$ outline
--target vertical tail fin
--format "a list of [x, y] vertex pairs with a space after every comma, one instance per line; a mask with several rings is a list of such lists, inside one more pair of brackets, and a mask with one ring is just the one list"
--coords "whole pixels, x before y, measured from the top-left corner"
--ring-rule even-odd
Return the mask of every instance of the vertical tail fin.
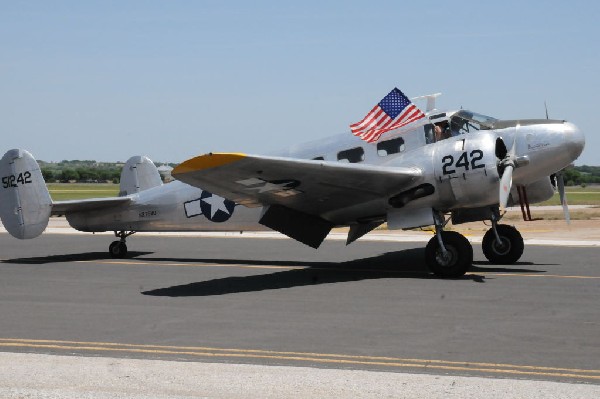
[[125, 196], [149, 189], [163, 184], [159, 173], [153, 162], [147, 156], [133, 156], [127, 161], [122, 170], [120, 181], [120, 191], [119, 196]]
[[46, 229], [49, 219], [52, 206], [52, 201], [39, 167], [33, 156], [26, 150], [14, 149], [8, 151], [0, 161], [0, 217], [5, 228], [13, 236], [20, 239], [36, 238]]

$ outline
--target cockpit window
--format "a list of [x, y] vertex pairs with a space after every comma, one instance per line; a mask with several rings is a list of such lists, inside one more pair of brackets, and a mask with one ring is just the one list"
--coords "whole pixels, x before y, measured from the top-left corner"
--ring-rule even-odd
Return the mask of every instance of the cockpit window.
[[[472, 115], [472, 119], [475, 121], [479, 122], [482, 127], [485, 125], [489, 129], [495, 121], [499, 120], [498, 119], [488, 116], [476, 113], [471, 113]], [[481, 129], [484, 130], [486, 129]]]
[[454, 113], [445, 113], [433, 115], [429, 117], [433, 123], [425, 125], [424, 128], [426, 143], [428, 144], [464, 134], [476, 132], [480, 130], [488, 130], [494, 128], [494, 124], [499, 121], [495, 118], [465, 110], [461, 110]]
[[480, 130], [478, 124], [474, 125], [469, 123], [469, 120], [455, 115], [450, 119], [450, 124], [451, 136], [455, 136], [463, 134], [468, 133], [475, 130]]
[[495, 118], [465, 110], [461, 110], [452, 116], [450, 123], [451, 123], [451, 130], [453, 135], [460, 134], [469, 133], [480, 130], [491, 130], [493, 123], [498, 120]]

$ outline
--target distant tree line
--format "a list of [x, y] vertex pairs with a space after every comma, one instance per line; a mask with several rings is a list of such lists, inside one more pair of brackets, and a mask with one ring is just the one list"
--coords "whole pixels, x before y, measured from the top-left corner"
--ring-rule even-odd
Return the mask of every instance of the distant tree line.
[[[44, 178], [46, 182], [52, 182], [56, 181], [65, 182], [73, 181], [84, 182], [104, 182], [111, 181], [117, 185], [119, 182], [123, 163], [115, 163], [99, 162], [92, 160], [64, 160], [57, 163], [50, 163], [42, 161], [38, 161]], [[569, 186], [593, 184], [600, 184], [600, 166], [577, 166], [565, 170], [564, 175], [565, 184]], [[168, 166], [175, 167], [177, 164], [169, 162]]]
[[[120, 162], [113, 163], [105, 162], [99, 162], [92, 160], [64, 160], [57, 163], [51, 162], [38, 161], [43, 176], [46, 182], [68, 182], [72, 181], [81, 182], [112, 182], [118, 185], [124, 163]], [[178, 164], [169, 163], [172, 168]]]
[[123, 163], [112, 163], [98, 162], [91, 160], [74, 160], [70, 161], [64, 160], [57, 163], [50, 163], [42, 161], [38, 161], [43, 176], [46, 182], [67, 182], [71, 181], [84, 182], [108, 182], [119, 183]]
[[41, 170], [43, 176], [46, 182], [52, 182], [56, 181], [65, 182], [73, 181], [84, 182], [105, 182], [110, 181], [114, 183], [119, 183], [121, 169], [111, 169], [81, 168], [66, 168], [59, 170], [46, 167], [42, 167]]
[[564, 175], [565, 184], [569, 186], [580, 185], [584, 186], [588, 184], [600, 184], [600, 166], [589, 166], [585, 165], [583, 166], [575, 166], [574, 168], [566, 169]]

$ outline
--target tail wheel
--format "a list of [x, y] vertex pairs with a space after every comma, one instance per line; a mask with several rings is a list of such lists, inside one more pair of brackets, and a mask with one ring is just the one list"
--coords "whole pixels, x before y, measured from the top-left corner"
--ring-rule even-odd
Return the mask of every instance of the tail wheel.
[[457, 278], [463, 276], [472, 265], [473, 257], [473, 251], [470, 242], [463, 236], [457, 232], [447, 231], [441, 232], [446, 254], [442, 250], [436, 235], [429, 241], [426, 247], [426, 263], [431, 272], [440, 277], [445, 278]]
[[506, 225], [497, 225], [496, 229], [500, 238], [500, 243], [496, 238], [493, 229], [489, 229], [484, 236], [482, 242], [482, 248], [485, 256], [492, 264], [513, 264], [519, 260], [523, 253], [524, 249], [524, 242], [522, 237], [518, 230], [512, 226]]

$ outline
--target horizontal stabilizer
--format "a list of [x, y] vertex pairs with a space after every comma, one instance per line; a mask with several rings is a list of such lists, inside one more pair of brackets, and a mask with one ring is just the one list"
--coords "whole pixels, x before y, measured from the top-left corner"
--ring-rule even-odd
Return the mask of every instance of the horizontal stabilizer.
[[108, 208], [116, 206], [131, 203], [131, 197], [111, 197], [109, 198], [99, 198], [80, 200], [57, 201], [52, 204], [52, 215], [63, 215], [67, 213], [83, 211], [88, 211]]

